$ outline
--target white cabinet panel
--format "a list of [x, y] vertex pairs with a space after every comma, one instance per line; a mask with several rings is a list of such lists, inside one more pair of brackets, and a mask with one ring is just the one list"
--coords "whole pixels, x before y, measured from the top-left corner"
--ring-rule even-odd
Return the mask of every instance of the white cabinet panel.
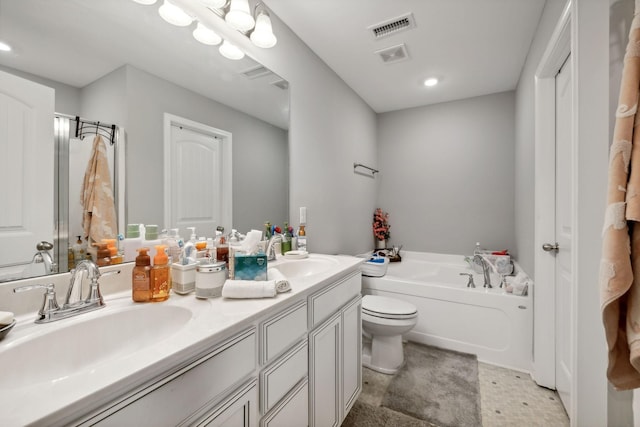
[[310, 362], [309, 366], [310, 376], [310, 425], [320, 427], [339, 426], [342, 420], [339, 399], [341, 391], [341, 369], [340, 365], [341, 353], [341, 313], [337, 313], [320, 327], [309, 334], [310, 355]]
[[344, 305], [356, 296], [360, 294], [361, 286], [361, 274], [357, 273], [313, 295], [309, 298], [310, 314], [310, 329], [318, 325], [332, 314], [338, 311]]
[[281, 399], [303, 378], [307, 376], [308, 370], [308, 346], [305, 340], [261, 373], [261, 403], [262, 413], [266, 413]]
[[280, 354], [286, 349], [306, 335], [307, 331], [307, 306], [306, 301], [303, 301], [269, 319], [262, 324], [261, 331], [261, 364], [269, 363], [272, 359]]
[[[216, 427], [252, 427], [258, 425], [258, 413], [257, 409], [258, 399], [258, 387], [255, 381], [248, 385], [219, 406], [197, 426]], [[190, 423], [184, 425], [193, 425]]]
[[223, 344], [207, 356], [190, 365], [154, 386], [135, 394], [116, 405], [116, 411], [94, 425], [119, 427], [128, 425], [147, 426], [175, 426], [213, 401], [220, 400], [221, 394], [252, 373], [256, 367], [257, 340], [255, 330], [252, 329]]
[[345, 416], [349, 411], [357, 398], [361, 390], [362, 380], [362, 344], [361, 321], [361, 297], [359, 297], [342, 310], [343, 339], [342, 341], [343, 355], [343, 407]]
[[308, 425], [308, 381], [305, 379], [278, 406], [261, 421], [261, 427], [303, 427]]

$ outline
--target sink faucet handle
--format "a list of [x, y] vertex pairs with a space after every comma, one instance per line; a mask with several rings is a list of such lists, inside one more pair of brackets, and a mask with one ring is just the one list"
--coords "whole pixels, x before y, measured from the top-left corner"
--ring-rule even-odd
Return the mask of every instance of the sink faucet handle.
[[39, 284], [20, 286], [13, 289], [14, 293], [16, 293], [38, 289], [46, 289], [44, 296], [43, 303], [39, 311], [36, 321], [38, 323], [50, 317], [51, 313], [58, 311], [59, 307], [56, 296], [55, 290], [55, 286], [52, 282], [47, 284]]
[[474, 288], [476, 287], [474, 281], [473, 274], [471, 273], [459, 273], [460, 276], [464, 275], [468, 276], [468, 280], [467, 287]]

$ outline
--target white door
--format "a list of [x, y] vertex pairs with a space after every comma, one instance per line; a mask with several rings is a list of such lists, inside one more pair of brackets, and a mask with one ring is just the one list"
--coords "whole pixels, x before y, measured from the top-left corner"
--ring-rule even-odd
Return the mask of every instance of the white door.
[[0, 212], [0, 268], [29, 264], [36, 251], [36, 244], [43, 240], [53, 243], [54, 225], [54, 184], [51, 178], [54, 173], [54, 131], [53, 126], [55, 93], [53, 89], [4, 72], [0, 72], [0, 180], [3, 184], [0, 190], [0, 197], [2, 205]]
[[175, 125], [171, 125], [169, 164], [170, 212], [168, 227], [173, 228], [180, 228], [180, 234], [186, 241], [190, 235], [186, 227], [195, 227], [198, 235], [215, 236], [215, 228], [220, 225], [225, 226], [223, 193], [224, 189], [224, 168], [223, 139], [217, 136]]
[[567, 412], [571, 415], [571, 384], [573, 371], [572, 360], [573, 350], [572, 346], [573, 340], [571, 336], [574, 330], [572, 323], [574, 309], [573, 304], [574, 283], [571, 265], [571, 248], [573, 226], [572, 221], [572, 180], [571, 143], [572, 87], [571, 83], [572, 77], [571, 63], [568, 57], [556, 77], [556, 153], [555, 238], [558, 248], [555, 252], [555, 305], [556, 309], [555, 358], [556, 387]]

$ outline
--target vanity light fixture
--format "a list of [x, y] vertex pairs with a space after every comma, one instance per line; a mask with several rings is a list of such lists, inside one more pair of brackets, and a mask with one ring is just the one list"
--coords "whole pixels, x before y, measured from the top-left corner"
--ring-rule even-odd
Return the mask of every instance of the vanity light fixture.
[[155, 4], [157, 0], [132, 0], [135, 1], [137, 3], [144, 5], [151, 5]]
[[220, 10], [224, 8], [227, 4], [227, 0], [200, 0], [201, 3], [205, 6], [211, 8]]
[[227, 23], [233, 28], [244, 33], [254, 28], [256, 22], [250, 11], [248, 0], [230, 0], [229, 9], [224, 18]]
[[0, 51], [4, 52], [8, 52], [12, 51], [12, 50], [11, 46], [4, 42], [0, 41]]
[[229, 40], [224, 40], [219, 48], [219, 51], [221, 55], [228, 59], [234, 60], [238, 60], [242, 59], [245, 55], [243, 51], [233, 44], [228, 41]]
[[200, 22], [198, 22], [196, 28], [193, 32], [193, 37], [198, 41], [204, 44], [209, 45], [219, 45], [222, 41], [222, 37], [212, 30]]
[[164, 0], [158, 11], [161, 17], [166, 21], [171, 24], [182, 27], [190, 25], [193, 21], [195, 19], [188, 14], [179, 7], [170, 2], [170, 0]]
[[424, 86], [428, 87], [432, 87], [438, 84], [438, 79], [433, 77], [431, 78], [429, 78], [424, 81]]
[[271, 48], [277, 43], [277, 39], [273, 33], [271, 20], [267, 11], [263, 9], [264, 10], [259, 11], [256, 20], [255, 27], [250, 36], [250, 40], [257, 46], [263, 48]]

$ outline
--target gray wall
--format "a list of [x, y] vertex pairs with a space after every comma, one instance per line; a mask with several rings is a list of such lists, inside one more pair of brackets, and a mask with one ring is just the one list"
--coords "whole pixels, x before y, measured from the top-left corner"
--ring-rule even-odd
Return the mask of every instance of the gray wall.
[[534, 172], [535, 168], [534, 159], [535, 137], [534, 131], [535, 117], [534, 76], [538, 65], [565, 4], [564, 0], [547, 0], [535, 36], [530, 48], [516, 91], [515, 140], [515, 246], [519, 264], [529, 275], [534, 276]]
[[371, 220], [376, 198], [376, 181], [353, 173], [353, 162], [360, 162], [377, 167], [376, 144], [376, 116], [369, 106], [323, 62], [284, 24], [277, 17], [272, 15], [273, 25], [277, 29], [278, 43], [273, 49], [257, 49], [243, 36], [234, 31], [223, 31], [222, 35], [228, 38], [270, 69], [290, 82], [291, 98], [291, 121], [289, 137], [290, 151], [290, 217], [293, 224], [298, 225], [299, 206], [308, 207], [308, 247], [311, 252], [356, 254], [372, 249]]
[[457, 254], [471, 254], [476, 241], [486, 248], [514, 250], [514, 105], [515, 99], [513, 91], [381, 114], [378, 121], [378, 162], [380, 167], [378, 205], [390, 214], [391, 242], [410, 250]]

